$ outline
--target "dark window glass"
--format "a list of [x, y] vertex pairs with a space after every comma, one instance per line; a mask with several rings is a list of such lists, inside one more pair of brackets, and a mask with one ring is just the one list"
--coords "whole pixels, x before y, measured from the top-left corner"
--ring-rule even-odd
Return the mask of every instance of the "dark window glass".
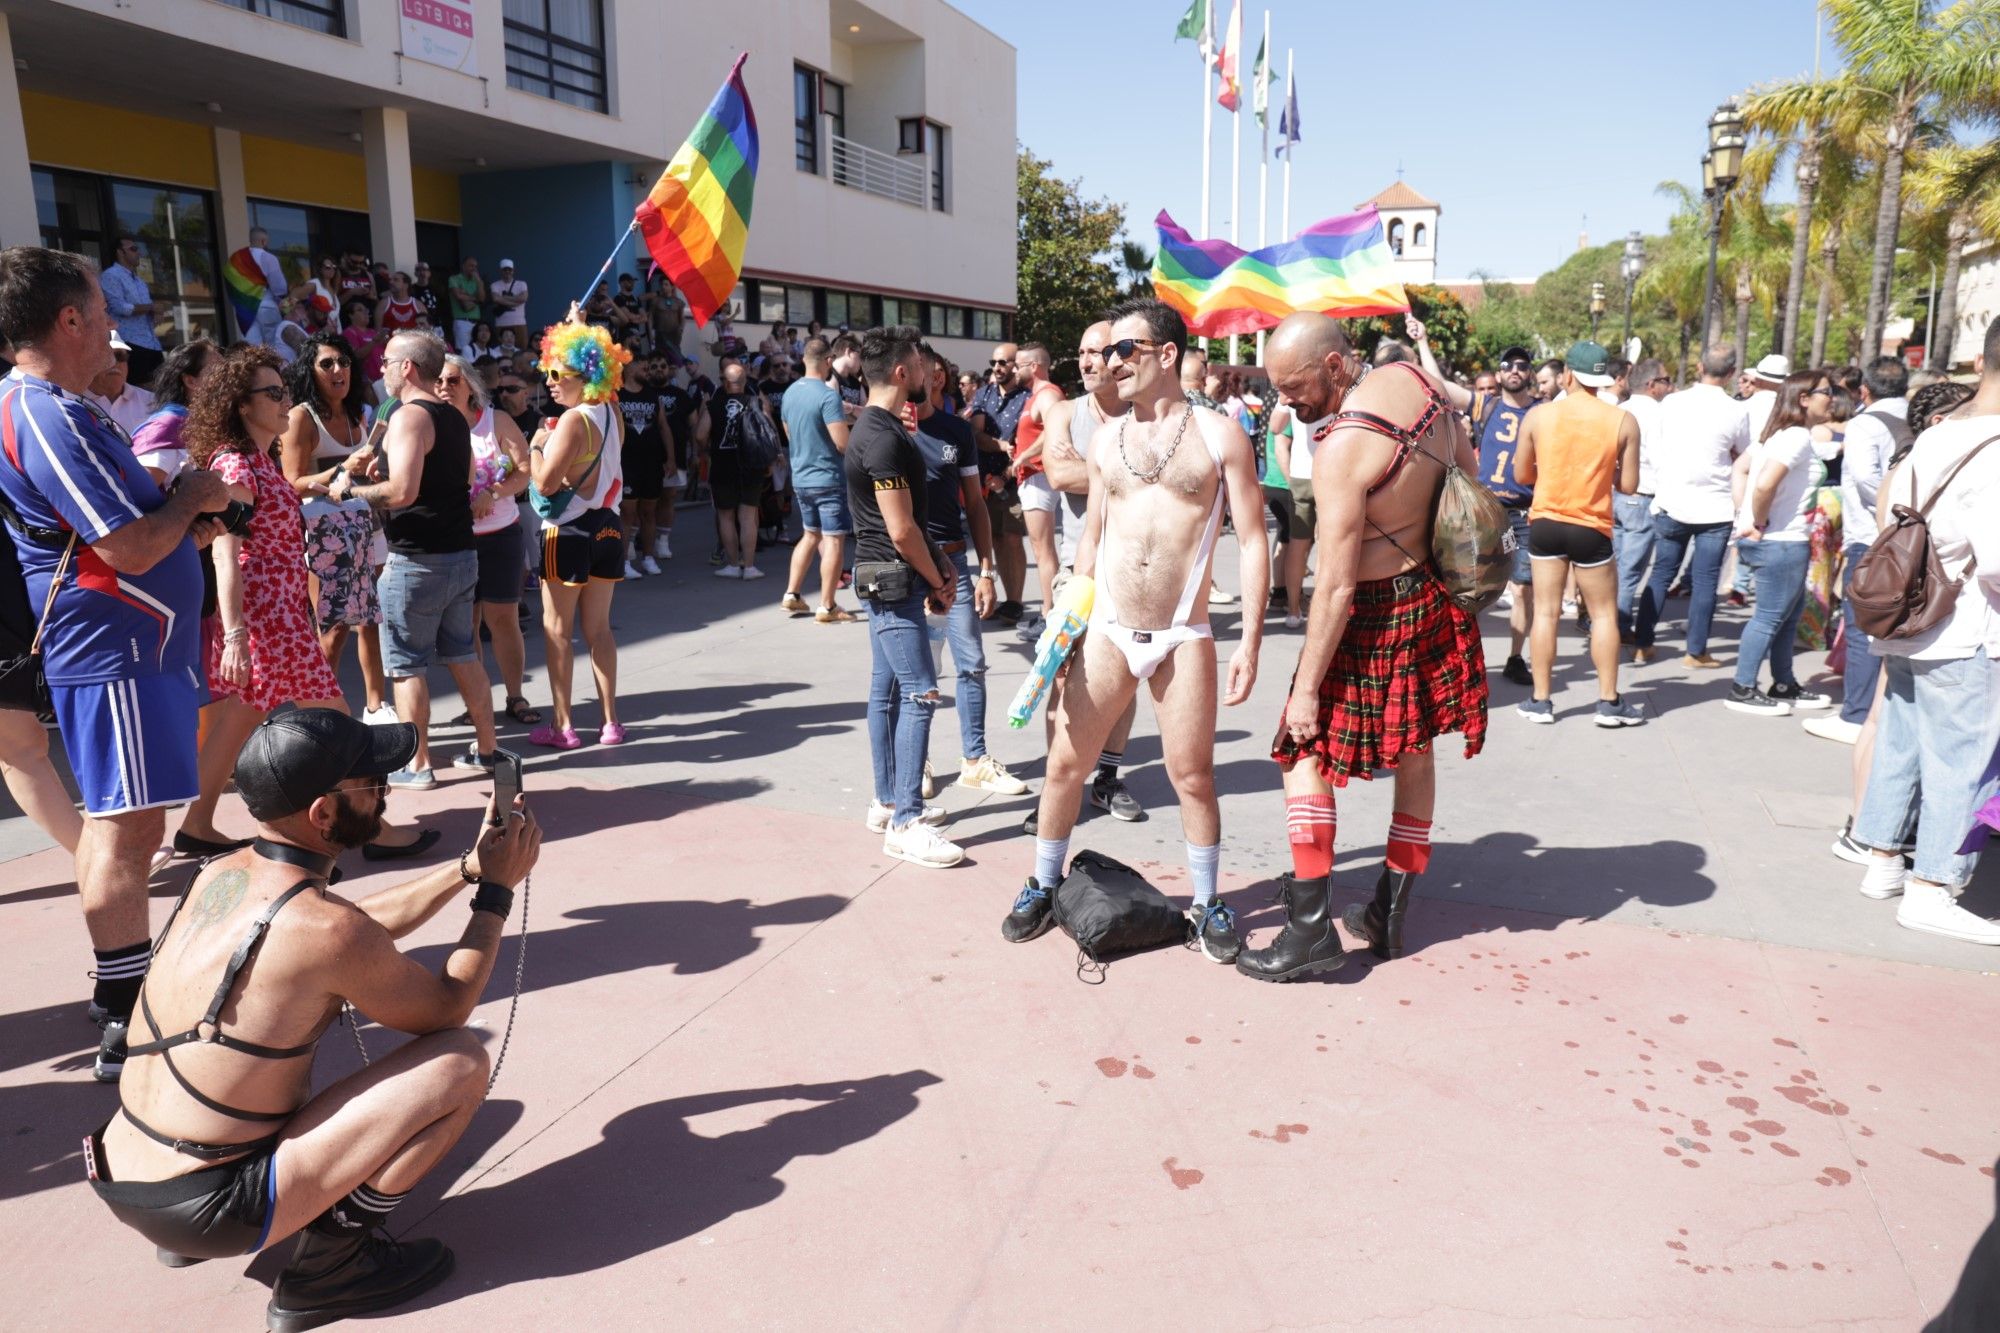
[[947, 211], [946, 177], [948, 158], [948, 132], [944, 127], [925, 121], [926, 146], [930, 155], [930, 177], [931, 205], [934, 210]]
[[797, 170], [817, 174], [819, 170], [818, 124], [818, 77], [815, 71], [802, 66], [794, 66], [795, 164]]
[[217, 336], [216, 276], [218, 260], [212, 197], [205, 192], [37, 166], [31, 173], [43, 245], [84, 254], [103, 264], [112, 261], [118, 234], [131, 234], [142, 248], [136, 274], [146, 284], [156, 303], [154, 325], [163, 347], [171, 348], [195, 336]]
[[821, 91], [821, 110], [828, 119], [830, 134], [840, 138], [846, 138], [845, 115], [845, 86], [833, 80], [822, 77], [820, 81]]
[[313, 31], [337, 37], [346, 37], [345, 8], [341, 0], [221, 0], [233, 7]]
[[504, 34], [508, 86], [593, 111], [606, 112], [608, 103], [601, 0], [504, 0]]

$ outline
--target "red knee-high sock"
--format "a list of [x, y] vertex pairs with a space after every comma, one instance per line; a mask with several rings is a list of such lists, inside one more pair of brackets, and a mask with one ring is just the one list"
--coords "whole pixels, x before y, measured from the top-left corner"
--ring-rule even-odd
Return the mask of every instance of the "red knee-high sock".
[[1431, 855], [1430, 837], [1432, 821], [1395, 811], [1392, 816], [1387, 845], [1387, 863], [1390, 869], [1401, 872], [1420, 874], [1426, 871]]
[[1286, 798], [1286, 806], [1289, 840], [1296, 878], [1306, 880], [1325, 878], [1330, 874], [1333, 861], [1336, 821], [1334, 797], [1330, 794]]

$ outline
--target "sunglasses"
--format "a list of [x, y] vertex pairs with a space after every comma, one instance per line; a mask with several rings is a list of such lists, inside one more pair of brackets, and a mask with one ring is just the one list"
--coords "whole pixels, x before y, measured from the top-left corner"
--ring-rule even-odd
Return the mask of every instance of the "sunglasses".
[[1801, 397], [1825, 396], [1830, 396], [1832, 391], [1831, 389], [1825, 386], [1819, 386], [1805, 392]]
[[290, 397], [289, 391], [283, 384], [256, 388], [248, 390], [248, 395], [265, 397], [274, 404], [289, 401]]
[[1107, 362], [1114, 355], [1121, 360], [1130, 361], [1138, 351], [1155, 349], [1162, 345], [1154, 340], [1126, 338], [1109, 343], [1104, 347], [1102, 355]]
[[503, 384], [497, 386], [496, 392], [502, 394], [510, 394], [525, 391], [526, 385], [519, 383]]
[[1507, 371], [1527, 372], [1531, 367], [1533, 362], [1523, 359], [1515, 359], [1501, 362], [1500, 370]]
[[332, 372], [347, 368], [350, 362], [339, 358], [329, 358], [315, 361], [314, 365], [315, 369], [328, 372]]
[[990, 360], [989, 365], [996, 368], [1001, 367], [1011, 367], [1015, 363], [1010, 359], [996, 359]]

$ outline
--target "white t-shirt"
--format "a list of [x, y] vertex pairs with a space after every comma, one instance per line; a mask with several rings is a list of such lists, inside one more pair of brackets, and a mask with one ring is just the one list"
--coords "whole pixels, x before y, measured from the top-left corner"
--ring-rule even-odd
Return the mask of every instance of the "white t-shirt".
[[[1990, 659], [2000, 662], [2000, 516], [2000, 442], [1988, 446], [1960, 472], [1930, 511], [1928, 522], [1933, 547], [1948, 578], [1956, 580], [1972, 565], [1972, 573], [1962, 585], [1951, 616], [1925, 633], [1906, 639], [1870, 638], [1870, 648], [1879, 655], [1930, 661], [1964, 659], [1984, 647]], [[1920, 507], [1963, 457], [1982, 442], [2000, 432], [2000, 414], [1941, 422], [1920, 434], [1891, 492], [1895, 502]]]
[[1656, 436], [1660, 401], [1644, 393], [1635, 395], [1618, 405], [1635, 418], [1639, 424], [1641, 438], [1637, 494], [1641, 496], [1656, 495], [1656, 469], [1655, 464]]
[[[502, 310], [494, 317], [493, 326], [497, 329], [503, 327], [525, 327], [525, 304], [520, 304]], [[490, 295], [525, 296], [528, 290], [527, 284], [517, 277], [510, 282], [495, 279], [489, 289]]]
[[1877, 534], [1874, 512], [1878, 492], [1897, 442], [1880, 417], [1885, 416], [1907, 421], [1908, 403], [1903, 397], [1875, 402], [1849, 420], [1846, 427], [1842, 488], [1842, 520], [1846, 545], [1872, 543]]
[[1312, 474], [1312, 459], [1319, 442], [1315, 437], [1317, 430], [1330, 420], [1330, 416], [1311, 422], [1300, 421], [1294, 416], [1289, 457], [1288, 477], [1294, 480], [1310, 481]]
[[1684, 524], [1699, 526], [1730, 521], [1734, 514], [1731, 483], [1733, 461], [1751, 445], [1745, 404], [1732, 398], [1718, 385], [1698, 384], [1668, 396], [1660, 402], [1653, 430], [1654, 509]]
[[83, 396], [100, 409], [123, 429], [129, 439], [152, 414], [152, 398], [151, 393], [128, 383], [117, 399], [107, 399], [94, 393], [86, 392]]
[[1769, 468], [1782, 466], [1786, 471], [1772, 498], [1764, 541], [1803, 541], [1808, 538], [1807, 521], [1812, 505], [1810, 495], [1816, 457], [1811, 431], [1805, 426], [1792, 426], [1779, 431], [1770, 438], [1752, 447], [1744, 502], [1736, 518], [1740, 529], [1752, 526], [1752, 494]]
[[1752, 441], [1760, 437], [1775, 407], [1777, 395], [1774, 390], [1758, 390], [1742, 403], [1747, 410]]

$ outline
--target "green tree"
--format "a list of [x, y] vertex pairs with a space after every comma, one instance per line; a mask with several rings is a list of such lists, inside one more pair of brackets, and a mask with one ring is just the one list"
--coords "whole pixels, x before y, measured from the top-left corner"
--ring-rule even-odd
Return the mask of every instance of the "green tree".
[[[1462, 302], [1445, 288], [1406, 283], [1405, 290], [1413, 314], [1426, 325], [1427, 338], [1440, 364], [1448, 370], [1464, 370], [1469, 364], [1468, 355], [1473, 349], [1471, 320]], [[1385, 338], [1407, 343], [1404, 314], [1344, 321], [1349, 340], [1360, 355], [1369, 359]]]
[[2000, 138], [1973, 145], [1943, 144], [1925, 153], [1912, 174], [1912, 196], [1921, 206], [1945, 214], [1943, 258], [1933, 343], [1926, 348], [1926, 366], [1943, 371], [1950, 368], [1954, 328], [1957, 321], [1957, 293], [1965, 250], [1976, 241], [2000, 239]]
[[1057, 359], [1057, 366], [1074, 368], [1073, 352], [1084, 330], [1121, 297], [1118, 269], [1110, 257], [1125, 221], [1121, 207], [1106, 200], [1083, 198], [1080, 181], [1065, 182], [1052, 175], [1050, 162], [1036, 157], [1023, 147], [1017, 152], [1017, 337], [1044, 343]]
[[1484, 283], [1480, 304], [1470, 314], [1469, 344], [1465, 360], [1466, 367], [1475, 371], [1490, 369], [1497, 365], [1501, 352], [1513, 346], [1526, 347], [1533, 355], [1544, 355], [1547, 348], [1534, 325], [1531, 299], [1512, 283], [1497, 283], [1487, 279]]
[[1151, 276], [1154, 258], [1141, 242], [1125, 238], [1119, 243], [1118, 258], [1124, 279], [1122, 291], [1126, 297], [1143, 296], [1150, 297], [1155, 293]]

